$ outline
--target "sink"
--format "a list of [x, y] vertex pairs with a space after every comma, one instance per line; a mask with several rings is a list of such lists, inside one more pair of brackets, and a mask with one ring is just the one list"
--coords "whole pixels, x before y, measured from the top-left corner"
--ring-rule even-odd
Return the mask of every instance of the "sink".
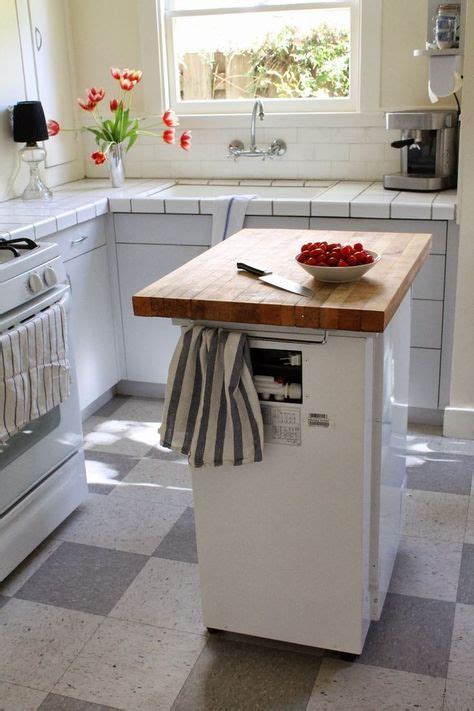
[[214, 198], [222, 196], [241, 195], [255, 195], [259, 198], [270, 199], [303, 200], [307, 201], [313, 199], [329, 188], [331, 184], [312, 187], [287, 187], [248, 185], [186, 185], [180, 184], [154, 193], [148, 197], [163, 199], [178, 198], [193, 198], [197, 199]]

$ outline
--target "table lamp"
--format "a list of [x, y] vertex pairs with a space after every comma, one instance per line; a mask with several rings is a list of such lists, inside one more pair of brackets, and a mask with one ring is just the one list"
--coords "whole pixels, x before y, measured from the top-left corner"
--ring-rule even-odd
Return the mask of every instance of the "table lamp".
[[52, 193], [39, 177], [39, 165], [45, 160], [46, 154], [45, 149], [38, 145], [36, 141], [43, 141], [48, 139], [48, 130], [43, 108], [40, 101], [23, 101], [17, 103], [13, 109], [13, 141], [27, 144], [19, 152], [21, 159], [29, 166], [30, 174], [28, 184], [22, 195], [24, 200], [39, 199], [52, 199]]

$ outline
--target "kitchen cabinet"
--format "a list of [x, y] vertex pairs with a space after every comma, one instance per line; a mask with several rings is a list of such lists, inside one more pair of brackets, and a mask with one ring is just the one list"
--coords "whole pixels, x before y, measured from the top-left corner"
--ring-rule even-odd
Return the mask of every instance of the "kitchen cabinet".
[[145, 319], [134, 317], [132, 307], [132, 296], [143, 287], [143, 283], [151, 283], [202, 253], [210, 245], [212, 219], [209, 215], [115, 214], [114, 220], [123, 331], [125, 366], [125, 379], [129, 381], [162, 385], [166, 384], [169, 363], [179, 336], [179, 328], [173, 325], [169, 319]]
[[[66, 0], [28, 0], [32, 49], [33, 49], [37, 96], [42, 102], [47, 119], [55, 118], [61, 126], [71, 127], [75, 125], [71, 59], [69, 49], [72, 45], [70, 39], [67, 4]], [[50, 167], [75, 160], [76, 156], [75, 136], [69, 132], [62, 132], [46, 144], [47, 151], [46, 166]], [[19, 0], [20, 5], [25, 5], [26, 0]]]
[[70, 331], [75, 353], [79, 397], [81, 412], [85, 410], [119, 381], [119, 371], [117, 362], [113, 305], [111, 295], [112, 289], [107, 241], [107, 223], [105, 217], [99, 217], [58, 232], [51, 239], [59, 245], [71, 287]]

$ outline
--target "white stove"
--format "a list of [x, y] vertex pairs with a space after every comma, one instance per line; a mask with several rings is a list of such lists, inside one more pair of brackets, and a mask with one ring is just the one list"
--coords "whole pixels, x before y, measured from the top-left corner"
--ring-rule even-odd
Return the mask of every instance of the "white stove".
[[[72, 376], [71, 392], [68, 398], [42, 416], [35, 419], [5, 442], [0, 444], [0, 582], [42, 542], [87, 496], [84, 460], [82, 452], [82, 431], [73, 352], [68, 338], [67, 353]], [[3, 354], [1, 337], [55, 304], [61, 303], [70, 317], [70, 288], [58, 245], [50, 243], [37, 243], [26, 239], [8, 240], [0, 237], [0, 358]], [[4, 389], [0, 380], [0, 407]]]
[[6, 240], [0, 239], [0, 314], [4, 314], [9, 311], [40, 295], [44, 294], [62, 282], [66, 282], [66, 275], [57, 244], [49, 243], [37, 244], [31, 240]]

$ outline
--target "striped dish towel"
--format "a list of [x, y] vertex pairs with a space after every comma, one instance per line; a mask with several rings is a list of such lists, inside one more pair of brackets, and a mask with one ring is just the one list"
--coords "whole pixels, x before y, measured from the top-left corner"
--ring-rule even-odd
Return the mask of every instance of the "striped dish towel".
[[161, 441], [163, 446], [188, 455], [190, 465], [196, 467], [229, 464], [238, 465], [262, 460], [263, 438], [263, 422], [257, 393], [253, 381], [249, 345], [245, 334], [200, 326], [193, 326], [183, 331], [170, 365], [163, 419], [160, 429]]
[[42, 416], [68, 398], [70, 391], [70, 369], [67, 357], [67, 339], [66, 316], [64, 308], [61, 304], [55, 304], [29, 320], [0, 335], [0, 443], [5, 442], [30, 422]]

